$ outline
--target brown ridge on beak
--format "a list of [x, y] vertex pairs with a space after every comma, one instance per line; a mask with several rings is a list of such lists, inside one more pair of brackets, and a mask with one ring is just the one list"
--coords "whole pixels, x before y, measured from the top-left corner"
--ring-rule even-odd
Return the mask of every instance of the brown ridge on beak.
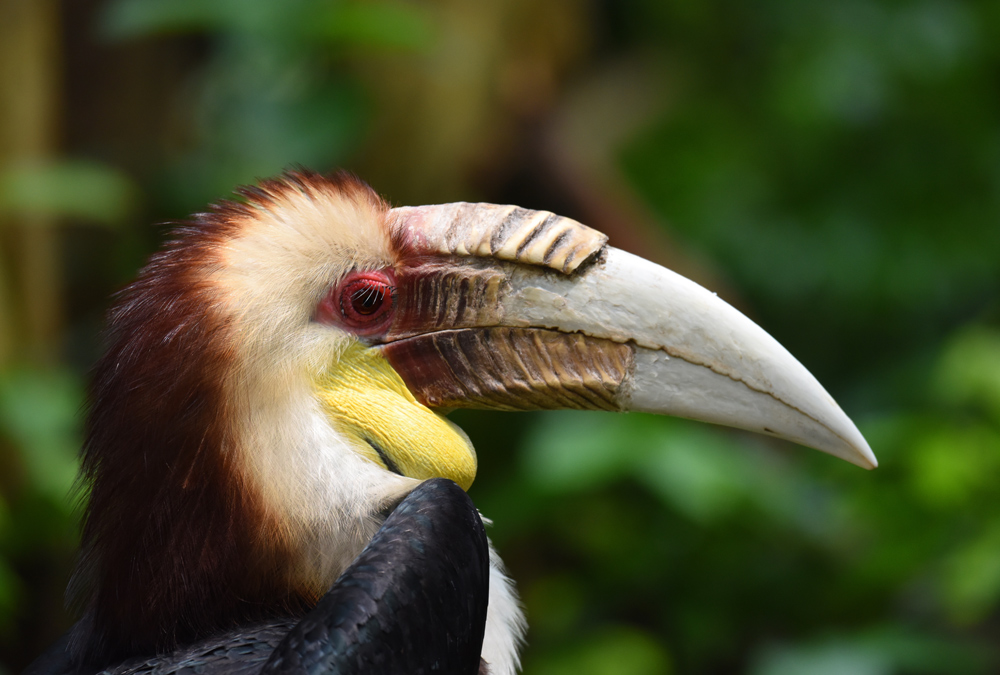
[[498, 327], [490, 328], [440, 331], [392, 342], [383, 347], [383, 352], [417, 398], [430, 407], [495, 409], [500, 410], [581, 409], [619, 411], [618, 394], [634, 363], [633, 348], [627, 345], [577, 334], [565, 334], [550, 330]]
[[408, 255], [473, 256], [547, 267], [568, 275], [602, 250], [607, 242], [607, 236], [574, 220], [545, 211], [534, 211], [515, 206], [460, 202], [451, 204], [397, 208], [392, 210], [393, 228]]

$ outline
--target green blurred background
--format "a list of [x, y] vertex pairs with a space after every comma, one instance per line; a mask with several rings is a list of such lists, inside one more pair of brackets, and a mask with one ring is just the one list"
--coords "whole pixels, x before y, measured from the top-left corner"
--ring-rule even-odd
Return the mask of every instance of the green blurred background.
[[664, 264], [711, 288], [760, 323], [811, 369], [859, 425], [882, 463], [872, 474], [818, 453], [742, 433], [664, 418], [567, 413], [511, 415], [455, 413], [479, 449], [481, 470], [471, 495], [495, 524], [490, 533], [519, 584], [531, 626], [524, 671], [532, 675], [694, 673], [857, 675], [991, 673], [1000, 670], [1000, 8], [996, 0], [490, 0], [0, 0], [0, 674], [14, 675], [71, 623], [61, 604], [77, 538], [78, 501], [71, 500], [85, 374], [100, 352], [100, 331], [109, 300], [165, 236], [166, 226], [243, 184], [298, 164], [321, 170], [350, 167], [397, 205], [478, 199], [554, 210], [608, 232], [613, 244]]

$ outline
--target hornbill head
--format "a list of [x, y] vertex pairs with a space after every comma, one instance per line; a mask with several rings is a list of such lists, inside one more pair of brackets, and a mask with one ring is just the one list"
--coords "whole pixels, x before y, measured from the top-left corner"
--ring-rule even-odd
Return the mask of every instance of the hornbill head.
[[465, 203], [391, 209], [365, 185], [350, 176], [293, 172], [242, 191], [243, 202], [224, 202], [188, 222], [123, 292], [110, 315], [110, 344], [93, 377], [83, 465], [90, 490], [81, 557], [70, 591], [85, 613], [74, 637], [79, 657], [94, 663], [174, 645], [265, 616], [296, 613], [315, 602], [372, 537], [388, 510], [425, 478], [446, 477], [468, 489], [478, 464], [472, 443], [441, 411], [461, 407], [513, 410], [565, 408], [663, 413], [748, 429], [809, 445], [870, 469], [877, 462], [858, 430], [805, 368], [755, 324], [707, 290], [657, 265], [607, 246], [605, 236], [571, 219], [515, 207]]

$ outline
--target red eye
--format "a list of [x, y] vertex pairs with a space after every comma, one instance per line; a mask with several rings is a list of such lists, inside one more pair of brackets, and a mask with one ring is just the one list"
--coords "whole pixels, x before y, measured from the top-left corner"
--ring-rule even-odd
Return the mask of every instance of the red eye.
[[370, 323], [391, 307], [392, 301], [392, 287], [387, 281], [365, 275], [350, 281], [341, 286], [340, 297], [341, 312], [348, 321], [363, 324]]
[[352, 272], [326, 296], [317, 309], [316, 317], [320, 322], [338, 324], [363, 335], [377, 334], [387, 328], [392, 318], [393, 294], [395, 290], [391, 273], [387, 270], [371, 272]]

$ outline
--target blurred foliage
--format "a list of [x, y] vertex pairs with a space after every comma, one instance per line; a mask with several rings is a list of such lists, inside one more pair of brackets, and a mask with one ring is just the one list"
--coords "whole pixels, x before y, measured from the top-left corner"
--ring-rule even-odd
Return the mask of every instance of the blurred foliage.
[[[767, 0], [755, 3], [670, 0], [497, 0], [491, 3], [330, 0], [115, 0], [90, 3], [85, 39], [67, 34], [67, 71], [84, 82], [62, 113], [71, 132], [60, 155], [8, 162], [0, 146], [0, 213], [15, 233], [24, 213], [86, 226], [65, 229], [66, 343], [60, 364], [12, 361], [0, 373], [0, 667], [16, 672], [70, 621], [58, 608], [73, 549], [74, 512], [65, 496], [72, 480], [84, 370], [97, 354], [92, 334], [107, 295], [130, 275], [163, 235], [144, 224], [183, 217], [242, 184], [293, 165], [362, 167], [385, 181], [377, 190], [432, 202], [442, 195], [522, 203], [580, 216], [647, 214], [674, 243], [680, 261], [720, 279], [734, 301], [804, 361], [859, 424], [882, 463], [873, 473], [766, 439], [672, 419], [563, 412], [520, 416], [455, 412], [478, 447], [481, 473], [471, 495], [495, 524], [490, 531], [520, 588], [531, 625], [525, 673], [707, 673], [858, 675], [990, 673], [1000, 668], [1000, 175], [1000, 6], [990, 0]], [[614, 102], [573, 95], [608, 76], [635, 89], [622, 103], [663, 101], [596, 172], [549, 157], [561, 119], [591, 120], [573, 136], [582, 145], [612, 136]], [[73, 57], [107, 50], [103, 66], [73, 71]], [[6, 239], [0, 238], [0, 289], [18, 287], [3, 278]], [[122, 109], [117, 126], [98, 120]], [[149, 118], [137, 132], [129, 116]]]
[[109, 226], [121, 225], [131, 208], [132, 187], [124, 176], [106, 166], [94, 162], [76, 161], [62, 161], [56, 163], [9, 166], [0, 176], [0, 213], [23, 215], [73, 218]]
[[215, 36], [212, 55], [186, 94], [194, 108], [192, 137], [167, 163], [159, 182], [169, 201], [193, 210], [230, 193], [234, 186], [275, 174], [292, 165], [331, 167], [342, 163], [357, 144], [365, 125], [366, 104], [358, 82], [337, 65], [347, 52], [414, 50], [426, 45], [433, 35], [425, 13], [417, 4], [401, 2], [331, 2], [327, 0], [228, 0], [208, 3], [201, 0], [124, 0], [109, 4], [103, 22], [105, 35], [118, 39], [191, 31]]

